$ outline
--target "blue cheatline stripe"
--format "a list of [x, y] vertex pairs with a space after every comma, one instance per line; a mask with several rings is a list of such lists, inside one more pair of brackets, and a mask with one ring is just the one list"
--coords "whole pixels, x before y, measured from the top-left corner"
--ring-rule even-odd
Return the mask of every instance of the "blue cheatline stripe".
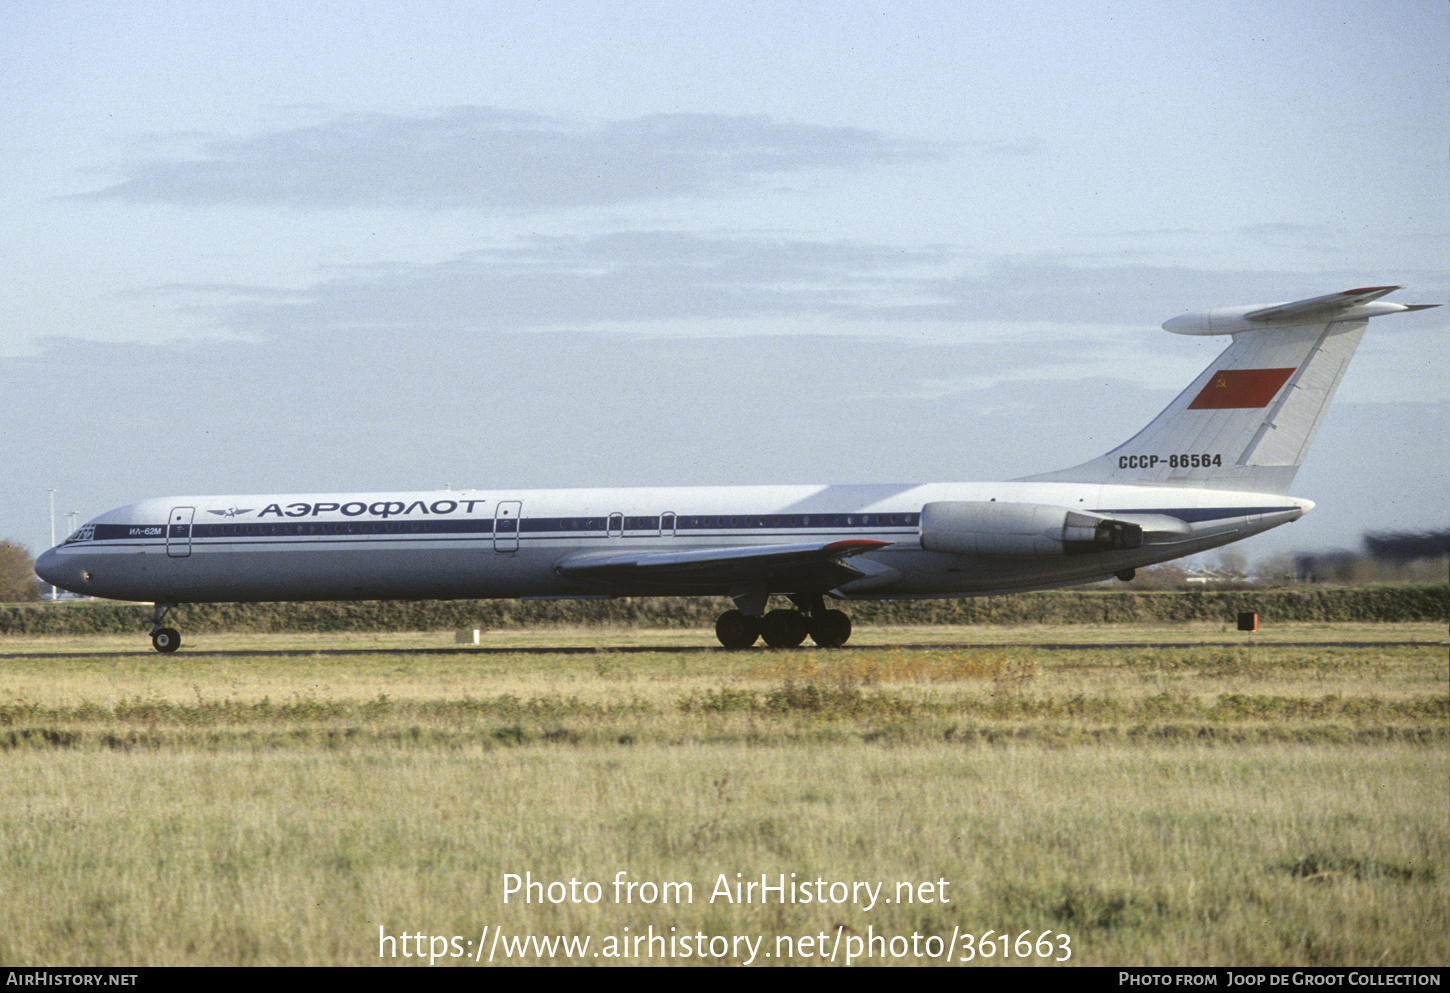
[[424, 522], [368, 520], [328, 521], [330, 522], [225, 524], [163, 525], [102, 524], [95, 526], [91, 541], [138, 541], [185, 538], [189, 535], [193, 540], [271, 537], [323, 537], [371, 534], [391, 534], [413, 536], [463, 534], [471, 535], [492, 533], [493, 520], [428, 521]]
[[[201, 523], [190, 525], [99, 524], [94, 527], [92, 541], [138, 541], [185, 538], [196, 540], [230, 540], [251, 538], [344, 537], [351, 535], [394, 535], [405, 537], [485, 536], [490, 534], [585, 537], [620, 531], [637, 536], [658, 535], [663, 516], [631, 516], [612, 519], [608, 516], [575, 517], [523, 518], [519, 521], [496, 521], [492, 518], [409, 520], [362, 518], [341, 521]], [[895, 529], [895, 533], [905, 533], [919, 524], [919, 514], [850, 514], [820, 515], [705, 515], [675, 516], [674, 534], [805, 532], [835, 531], [845, 528]]]

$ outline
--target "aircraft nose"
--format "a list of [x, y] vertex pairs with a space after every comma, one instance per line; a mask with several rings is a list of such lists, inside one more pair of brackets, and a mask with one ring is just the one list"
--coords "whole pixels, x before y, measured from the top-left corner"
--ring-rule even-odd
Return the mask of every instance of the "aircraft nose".
[[79, 566], [75, 563], [67, 561], [67, 557], [62, 555], [59, 546], [42, 553], [34, 563], [34, 572], [49, 585], [73, 591], [77, 588], [82, 575]]
[[55, 585], [52, 576], [58, 562], [58, 554], [53, 547], [44, 552], [35, 560], [34, 569], [37, 575], [49, 584]]

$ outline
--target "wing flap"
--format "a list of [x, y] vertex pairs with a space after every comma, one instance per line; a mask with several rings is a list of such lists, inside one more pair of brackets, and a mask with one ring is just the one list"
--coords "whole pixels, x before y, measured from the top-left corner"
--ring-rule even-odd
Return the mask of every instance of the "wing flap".
[[888, 546], [892, 543], [873, 539], [847, 539], [832, 542], [718, 547], [653, 552], [640, 550], [602, 553], [581, 553], [564, 557], [554, 568], [560, 577], [622, 590], [658, 590], [688, 593], [703, 590], [711, 592], [748, 584], [760, 584], [779, 592], [827, 591], [866, 574], [845, 561], [853, 556]]

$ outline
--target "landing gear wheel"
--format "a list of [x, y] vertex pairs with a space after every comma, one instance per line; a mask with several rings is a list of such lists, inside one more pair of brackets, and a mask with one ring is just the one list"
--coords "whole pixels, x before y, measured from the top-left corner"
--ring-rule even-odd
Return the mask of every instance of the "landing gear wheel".
[[761, 634], [767, 645], [773, 648], [796, 648], [802, 644], [808, 633], [808, 625], [804, 616], [797, 611], [781, 609], [769, 612], [761, 619]]
[[828, 648], [841, 647], [848, 641], [852, 630], [850, 618], [846, 613], [836, 610], [823, 610], [812, 615], [809, 624], [809, 632], [812, 639], [817, 645]]
[[181, 641], [180, 634], [176, 629], [163, 627], [156, 631], [152, 636], [153, 645], [157, 651], [164, 653], [174, 652], [179, 648]]
[[731, 610], [724, 613], [717, 619], [716, 628], [717, 638], [726, 649], [739, 650], [751, 647], [760, 635], [761, 618], [748, 616], [737, 610]]

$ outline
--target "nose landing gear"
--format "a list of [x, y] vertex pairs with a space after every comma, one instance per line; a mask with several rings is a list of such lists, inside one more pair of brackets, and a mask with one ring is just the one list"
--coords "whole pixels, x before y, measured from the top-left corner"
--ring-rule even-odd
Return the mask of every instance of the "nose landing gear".
[[171, 604], [156, 603], [151, 628], [151, 638], [154, 648], [158, 651], [164, 653], [170, 653], [175, 651], [180, 647], [181, 639], [179, 632], [174, 628], [161, 626], [166, 616], [177, 605]]

